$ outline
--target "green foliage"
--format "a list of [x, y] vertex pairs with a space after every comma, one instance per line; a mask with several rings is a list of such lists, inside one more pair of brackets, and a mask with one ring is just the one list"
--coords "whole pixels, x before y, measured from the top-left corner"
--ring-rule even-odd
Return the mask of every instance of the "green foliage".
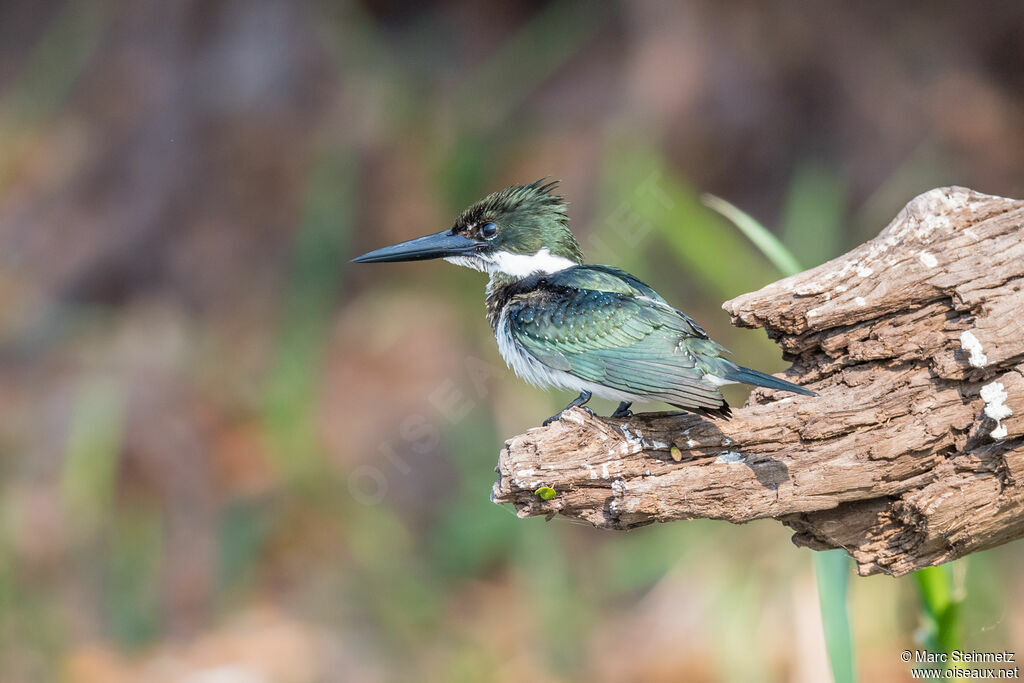
[[802, 269], [793, 254], [769, 231], [749, 215], [725, 200], [706, 193], [702, 198], [705, 205], [714, 210], [732, 222], [764, 255], [783, 275], [791, 275], [801, 271]]
[[856, 680], [852, 639], [848, 611], [848, 586], [851, 562], [845, 551], [837, 549], [814, 553], [814, 561], [825, 642], [835, 683], [852, 683]]
[[918, 634], [919, 641], [930, 651], [937, 653], [948, 653], [960, 647], [959, 623], [962, 598], [955, 589], [954, 572], [954, 563], [948, 563], [940, 566], [930, 567], [915, 572], [913, 576], [918, 589], [922, 610], [922, 626]]
[[533, 493], [543, 500], [551, 500], [557, 496], [556, 490], [548, 486], [542, 486], [535, 490]]

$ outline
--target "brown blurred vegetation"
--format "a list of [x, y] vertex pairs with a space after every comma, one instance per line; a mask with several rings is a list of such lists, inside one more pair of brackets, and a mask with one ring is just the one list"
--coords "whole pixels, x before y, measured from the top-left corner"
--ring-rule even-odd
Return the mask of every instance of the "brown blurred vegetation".
[[[521, 520], [486, 500], [502, 439], [537, 423], [567, 398], [525, 387], [504, 369], [482, 315], [482, 278], [440, 263], [352, 267], [347, 259], [371, 248], [446, 227], [464, 204], [501, 186], [549, 175], [562, 180], [575, 228], [593, 260], [628, 267], [694, 316], [747, 363], [773, 371], [783, 364], [763, 335], [729, 329], [719, 302], [777, 278], [769, 263], [695, 199], [704, 190], [725, 197], [776, 229], [806, 266], [820, 262], [875, 234], [914, 193], [949, 182], [996, 194], [1024, 197], [1024, 6], [1020, 3], [664, 2], [383, 2], [12, 0], [0, 7], [0, 677], [4, 680], [360, 680], [822, 680], [827, 674], [807, 550], [795, 550], [777, 525], [678, 524], [619, 536], [556, 522]], [[988, 650], [1024, 644], [1024, 595], [1019, 544], [978, 556], [957, 569], [965, 591], [964, 642]], [[852, 600], [859, 666], [865, 681], [906, 678], [897, 653], [914, 642], [916, 599], [908, 584], [878, 577], [854, 582]]]

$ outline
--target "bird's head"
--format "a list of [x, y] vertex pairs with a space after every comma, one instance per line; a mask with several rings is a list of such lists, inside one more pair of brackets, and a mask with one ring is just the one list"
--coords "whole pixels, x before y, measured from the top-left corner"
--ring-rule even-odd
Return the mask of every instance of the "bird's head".
[[355, 258], [353, 262], [382, 262], [419, 260], [439, 258], [491, 274], [515, 278], [522, 278], [539, 272], [550, 273], [582, 263], [582, 252], [567, 224], [566, 205], [562, 197], [551, 193], [556, 184], [539, 180], [527, 185], [512, 186], [496, 192], [473, 204], [456, 219], [451, 229], [379, 249]]

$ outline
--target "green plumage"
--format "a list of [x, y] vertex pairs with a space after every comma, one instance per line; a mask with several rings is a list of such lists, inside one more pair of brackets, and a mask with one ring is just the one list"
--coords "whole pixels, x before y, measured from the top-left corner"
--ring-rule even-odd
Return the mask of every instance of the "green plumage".
[[579, 266], [545, 276], [534, 290], [515, 295], [507, 304], [507, 318], [512, 336], [529, 353], [548, 368], [569, 373], [584, 380], [630, 394], [640, 395], [671, 404], [717, 410], [724, 406], [718, 388], [701, 380], [721, 364], [733, 365], [718, 356], [724, 349], [710, 339], [694, 321], [670, 306], [652, 289], [624, 271], [605, 266]]
[[608, 266], [582, 265], [582, 253], [567, 223], [566, 205], [560, 196], [551, 193], [554, 183], [535, 182], [494, 192], [462, 212], [449, 230], [378, 249], [354, 259], [362, 263], [440, 258], [488, 273], [487, 315], [495, 333], [500, 353], [519, 376], [534, 384], [574, 390], [580, 394], [569, 406], [584, 405], [593, 394], [622, 401], [615, 415], [625, 416], [632, 401], [659, 401], [704, 414], [727, 417], [730, 409], [718, 389], [723, 383], [740, 382], [814, 396], [811, 391], [763, 373], [737, 365], [722, 357], [726, 350], [712, 340], [692, 319], [673, 307], [645, 283], [622, 270]]

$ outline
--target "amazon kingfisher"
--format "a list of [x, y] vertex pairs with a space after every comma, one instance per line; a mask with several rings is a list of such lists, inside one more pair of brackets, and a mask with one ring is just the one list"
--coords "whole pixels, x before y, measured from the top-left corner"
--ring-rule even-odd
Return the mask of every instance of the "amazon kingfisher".
[[675, 308], [643, 281], [620, 269], [602, 265], [584, 265], [581, 249], [569, 228], [565, 200], [552, 192], [557, 183], [540, 180], [526, 185], [512, 186], [492, 194], [465, 209], [450, 229], [369, 252], [352, 260], [361, 263], [408, 261], [439, 258], [489, 274], [486, 292], [487, 315], [502, 357], [518, 376], [537, 386], [573, 390], [580, 394], [561, 411], [543, 422], [544, 426], [558, 419], [564, 410], [586, 404], [593, 395], [620, 401], [612, 417], [628, 417], [633, 402], [661, 402], [710, 417], [728, 418], [731, 410], [719, 390], [723, 384], [741, 383], [814, 396], [814, 392], [764, 373], [738, 365], [723, 357], [727, 350], [712, 340], [694, 320]]

